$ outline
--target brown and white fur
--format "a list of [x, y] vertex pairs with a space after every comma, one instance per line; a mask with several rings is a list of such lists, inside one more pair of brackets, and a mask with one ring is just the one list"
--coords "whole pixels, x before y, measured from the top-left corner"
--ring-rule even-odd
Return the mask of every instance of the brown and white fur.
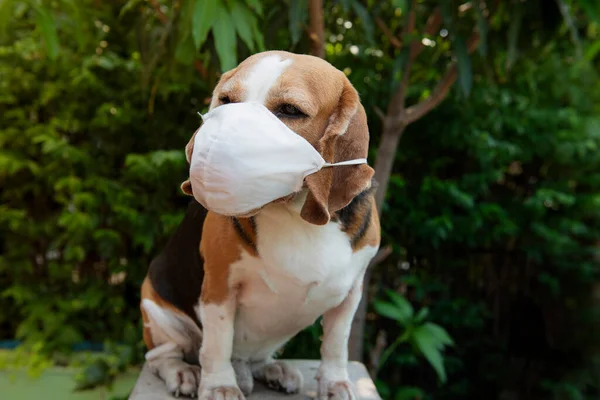
[[[152, 263], [143, 285], [141, 307], [144, 323], [144, 340], [149, 350], [145, 357], [172, 393], [199, 397], [204, 400], [239, 400], [252, 391], [254, 378], [287, 393], [299, 392], [303, 383], [299, 371], [272, 358], [274, 353], [296, 334], [323, 315], [323, 335], [320, 367], [317, 375], [319, 399], [356, 399], [347, 371], [347, 347], [352, 320], [361, 296], [365, 269], [379, 247], [380, 229], [371, 186], [373, 171], [367, 164], [324, 169], [307, 177], [303, 191], [269, 204], [243, 218], [231, 218], [209, 212], [192, 200], [185, 218], [165, 249]], [[329, 163], [367, 157], [369, 135], [365, 113], [357, 93], [344, 74], [319, 58], [282, 52], [265, 52], [250, 57], [233, 70], [224, 74], [214, 90], [211, 109], [228, 102], [260, 101], [294, 131], [310, 142]], [[303, 112], [301, 116], [285, 114], [290, 104]], [[189, 161], [193, 147], [193, 136], [185, 149]], [[191, 184], [187, 181], [181, 186], [184, 192], [192, 194]]]

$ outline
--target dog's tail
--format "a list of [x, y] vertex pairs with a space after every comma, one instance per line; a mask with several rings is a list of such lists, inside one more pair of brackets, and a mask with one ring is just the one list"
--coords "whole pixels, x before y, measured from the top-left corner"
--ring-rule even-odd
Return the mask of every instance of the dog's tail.
[[182, 313], [177, 313], [161, 307], [151, 300], [147, 299], [143, 299], [141, 305], [148, 318], [148, 320], [145, 326], [150, 329], [153, 343], [155, 347], [146, 354], [146, 359], [156, 358], [159, 354], [172, 351], [176, 347], [182, 349], [186, 358], [191, 357], [197, 357], [199, 348], [202, 341], [202, 331], [190, 317]]

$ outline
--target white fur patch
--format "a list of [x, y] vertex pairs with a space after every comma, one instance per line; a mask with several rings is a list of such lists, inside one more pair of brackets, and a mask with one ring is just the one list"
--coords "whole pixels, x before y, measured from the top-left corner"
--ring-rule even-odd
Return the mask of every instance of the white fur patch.
[[178, 345], [173, 342], [167, 342], [155, 347], [149, 351], [145, 355], [145, 359], [148, 361], [152, 361], [156, 359], [163, 358], [167, 355], [172, 355], [175, 351], [181, 357], [181, 350]]
[[272, 204], [261, 211], [256, 217], [258, 235], [257, 248], [261, 258], [256, 258], [243, 251], [240, 260], [231, 265], [231, 284], [243, 283], [237, 301], [237, 314], [235, 322], [233, 357], [255, 361], [264, 360], [297, 333], [314, 322], [321, 315], [342, 303], [378, 249], [370, 246], [353, 253], [348, 235], [341, 231], [338, 223], [332, 222], [324, 226], [313, 225], [303, 220], [297, 212], [280, 204]]
[[273, 85], [277, 82], [279, 78], [286, 68], [292, 63], [292, 59], [282, 59], [280, 55], [271, 55], [262, 58], [255, 64], [244, 79], [244, 83], [246, 87], [244, 102], [255, 101], [264, 104], [268, 94]]
[[148, 321], [147, 325], [150, 329], [152, 340], [155, 346], [170, 342], [177, 344], [184, 352], [188, 352], [193, 351], [195, 345], [201, 341], [202, 337], [202, 332], [193, 320], [186, 315], [175, 313], [158, 305], [154, 301], [147, 299], [143, 299], [141, 304], [148, 317]]
[[201, 387], [201, 391], [219, 387], [236, 386], [236, 377], [231, 363], [235, 309], [234, 298], [227, 300], [221, 304], [204, 304], [202, 301], [197, 308], [203, 325], [203, 340], [200, 352], [200, 363], [202, 367]]
[[146, 353], [145, 357], [153, 371], [163, 379], [168, 390], [178, 398], [180, 394], [195, 397], [200, 380], [200, 368], [189, 364], [183, 360], [185, 354], [197, 353], [197, 347], [202, 339], [202, 333], [194, 321], [186, 315], [173, 312], [168, 309], [161, 307], [153, 301], [148, 299], [142, 299], [142, 307], [146, 313], [148, 321], [145, 325], [150, 331], [154, 348]]
[[321, 357], [322, 361], [320, 371], [321, 374], [326, 377], [335, 377], [335, 380], [342, 380], [347, 379], [348, 343], [353, 317], [361, 298], [362, 292], [361, 288], [364, 274], [361, 274], [348, 295], [340, 305], [326, 312], [323, 321], [323, 339], [321, 347]]

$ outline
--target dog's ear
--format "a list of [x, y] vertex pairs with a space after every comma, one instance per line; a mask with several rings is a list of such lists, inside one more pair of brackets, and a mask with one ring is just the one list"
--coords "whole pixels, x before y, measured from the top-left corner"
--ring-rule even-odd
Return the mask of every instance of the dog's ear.
[[[190, 164], [194, 146], [194, 143], [195, 137], [199, 129], [193, 134], [193, 135], [187, 144], [185, 148], [185, 153], [188, 164]], [[191, 196], [193, 196], [193, 194], [190, 180], [188, 179], [181, 184], [181, 189], [184, 194]]]
[[[338, 166], [323, 169], [316, 173], [308, 176], [305, 180], [308, 191], [307, 198], [301, 211], [302, 218], [308, 222], [318, 225], [328, 224], [332, 214], [348, 205], [356, 195], [369, 188], [374, 171], [371, 167], [365, 164], [360, 165]], [[344, 86], [336, 109], [331, 117], [328, 125], [323, 136], [319, 141], [317, 149], [327, 162], [338, 162], [362, 158], [366, 158], [368, 154], [369, 136], [366, 114], [360, 102], [358, 94], [344, 75]]]

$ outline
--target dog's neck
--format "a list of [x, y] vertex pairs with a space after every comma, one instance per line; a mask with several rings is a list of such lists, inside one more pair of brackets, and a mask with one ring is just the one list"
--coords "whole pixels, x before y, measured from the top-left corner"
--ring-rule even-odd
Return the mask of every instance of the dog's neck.
[[281, 212], [282, 209], [284, 209], [290, 214], [296, 217], [301, 218], [300, 216], [302, 208], [306, 200], [308, 193], [308, 189], [304, 188], [299, 192], [293, 194], [290, 198], [283, 201], [274, 202], [264, 207], [258, 212], [256, 216], [258, 216], [261, 214], [268, 214]]
[[306, 200], [308, 193], [308, 189], [304, 188], [300, 192], [296, 193], [290, 201], [286, 204], [287, 208], [294, 212], [298, 214], [300, 214], [303, 206]]

